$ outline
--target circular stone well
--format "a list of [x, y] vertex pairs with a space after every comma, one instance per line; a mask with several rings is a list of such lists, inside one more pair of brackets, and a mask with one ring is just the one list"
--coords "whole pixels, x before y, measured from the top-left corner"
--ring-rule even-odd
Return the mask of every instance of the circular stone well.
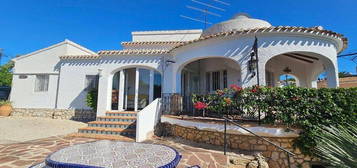
[[170, 147], [162, 145], [139, 143], [103, 140], [100, 141], [76, 145], [64, 148], [50, 155], [46, 158], [45, 163], [40, 164], [32, 167], [35, 168], [95, 168], [101, 167], [110, 168], [127, 168], [131, 167], [160, 168], [168, 168], [175, 167], [181, 159], [181, 157], [176, 150]]

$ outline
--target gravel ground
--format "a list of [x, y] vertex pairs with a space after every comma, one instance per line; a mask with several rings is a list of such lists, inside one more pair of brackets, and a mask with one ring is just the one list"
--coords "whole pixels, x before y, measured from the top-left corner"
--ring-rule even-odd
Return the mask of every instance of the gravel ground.
[[5, 144], [22, 142], [32, 140], [50, 137], [51, 136], [65, 135], [71, 133], [77, 132], [79, 128], [87, 126], [85, 123], [68, 120], [61, 120], [44, 118], [26, 117], [0, 117], [0, 144]]

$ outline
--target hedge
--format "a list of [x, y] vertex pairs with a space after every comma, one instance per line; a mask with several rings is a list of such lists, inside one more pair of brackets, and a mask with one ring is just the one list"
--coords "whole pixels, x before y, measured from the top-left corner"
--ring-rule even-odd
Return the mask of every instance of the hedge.
[[304, 154], [312, 154], [316, 146], [317, 136], [321, 133], [318, 128], [342, 125], [342, 126], [357, 120], [357, 88], [323, 88], [319, 89], [295, 87], [294, 86], [284, 87], [261, 87], [255, 86], [244, 89], [233, 84], [230, 88], [222, 90], [217, 90], [215, 94], [207, 95], [193, 95], [193, 102], [196, 109], [205, 111], [204, 115], [213, 116], [221, 116], [225, 115], [235, 119], [258, 119], [258, 111], [262, 112], [261, 119], [263, 123], [272, 124], [281, 124], [290, 127], [297, 127], [303, 130], [294, 143], [294, 147], [299, 147]]

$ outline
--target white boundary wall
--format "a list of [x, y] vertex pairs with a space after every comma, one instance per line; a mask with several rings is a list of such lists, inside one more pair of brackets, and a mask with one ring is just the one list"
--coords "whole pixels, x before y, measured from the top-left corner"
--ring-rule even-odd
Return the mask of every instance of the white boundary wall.
[[159, 99], [156, 99], [146, 107], [144, 109], [137, 113], [136, 134], [136, 142], [141, 142], [147, 139], [148, 139], [149, 136], [153, 134], [155, 126], [159, 122], [161, 109], [161, 99], [157, 98]]

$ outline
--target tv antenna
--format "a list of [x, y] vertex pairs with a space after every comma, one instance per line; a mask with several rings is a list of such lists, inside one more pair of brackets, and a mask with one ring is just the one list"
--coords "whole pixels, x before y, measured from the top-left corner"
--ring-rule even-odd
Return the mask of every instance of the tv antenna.
[[[357, 52], [350, 52], [350, 53], [338, 55], [337, 58], [341, 58], [346, 59], [353, 62], [353, 63], [357, 64]], [[357, 72], [357, 65], [356, 67], [356, 74]]]
[[221, 17], [222, 15], [217, 12], [225, 12], [226, 10], [224, 7], [230, 6], [230, 3], [228, 3], [222, 0], [209, 0], [213, 2], [209, 3], [205, 1], [203, 2], [200, 0], [191, 0], [191, 2], [196, 6], [190, 5], [186, 5], [186, 9], [187, 8], [191, 10], [199, 12], [203, 15], [199, 16], [204, 18], [203, 19], [201, 18], [193, 17], [181, 14], [180, 17], [186, 19], [204, 24], [204, 29], [206, 29], [207, 25], [208, 24], [212, 24], [212, 22], [209, 22], [208, 19], [208, 15], [217, 17]]
[[356, 64], [357, 64], [357, 52], [353, 52], [349, 53], [336, 56], [338, 57], [336, 58], [341, 58], [350, 57], [350, 59], [348, 59]]

